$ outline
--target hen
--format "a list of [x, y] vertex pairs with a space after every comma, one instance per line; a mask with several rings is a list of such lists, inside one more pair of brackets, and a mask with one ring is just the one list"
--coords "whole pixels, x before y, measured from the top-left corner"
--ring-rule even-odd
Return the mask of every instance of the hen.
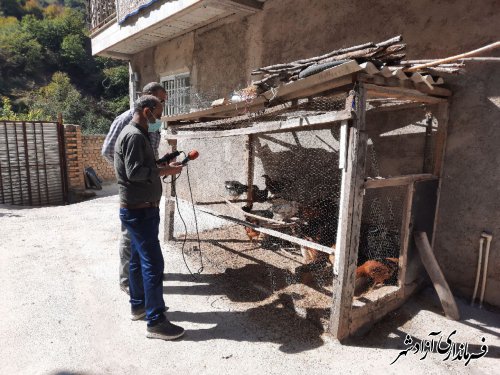
[[[256, 231], [255, 229], [251, 227], [245, 226], [244, 228], [247, 235], [251, 243], [252, 242], [253, 244], [253, 240], [258, 238], [260, 236], [260, 232]], [[258, 222], [257, 220], [248, 218], [247, 221], [253, 224], [258, 224]]]
[[290, 185], [290, 180], [286, 179], [276, 180], [270, 179], [272, 178], [268, 175], [266, 174], [261, 177], [264, 177], [265, 181], [265, 189], [269, 191], [271, 197], [275, 197], [276, 196], [280, 193], [289, 185]]
[[356, 269], [356, 278], [355, 295], [359, 295], [368, 289], [369, 287], [385, 283], [387, 281], [393, 276], [398, 268], [399, 258], [383, 258], [381, 259], [368, 260]]

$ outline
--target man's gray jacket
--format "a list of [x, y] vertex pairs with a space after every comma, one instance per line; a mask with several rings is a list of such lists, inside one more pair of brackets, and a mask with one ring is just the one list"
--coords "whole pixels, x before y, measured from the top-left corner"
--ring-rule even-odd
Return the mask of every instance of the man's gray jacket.
[[162, 189], [159, 173], [159, 169], [156, 165], [154, 152], [147, 131], [140, 127], [140, 125], [134, 122], [130, 122], [121, 132], [115, 144], [114, 165], [115, 171], [119, 186], [119, 190], [120, 202], [131, 205], [147, 202], [156, 202], [161, 199]]

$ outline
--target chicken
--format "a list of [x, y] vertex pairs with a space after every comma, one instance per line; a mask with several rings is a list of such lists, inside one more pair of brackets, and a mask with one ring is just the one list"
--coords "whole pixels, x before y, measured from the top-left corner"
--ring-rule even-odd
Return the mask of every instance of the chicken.
[[[252, 244], [254, 239], [258, 239], [260, 235], [260, 232], [257, 231], [251, 227], [245, 226], [244, 228], [247, 235], [251, 243], [252, 241]], [[258, 221], [254, 219], [247, 219], [247, 221], [253, 224], [258, 224]]]
[[[248, 185], [243, 184], [238, 181], [231, 180], [229, 181], [225, 181], [225, 188], [229, 196], [236, 198], [248, 191]], [[255, 202], [266, 202], [268, 195], [268, 189], [260, 190], [257, 185], [252, 185], [252, 200]]]
[[289, 221], [293, 217], [297, 215], [299, 207], [298, 203], [293, 201], [289, 201], [279, 198], [273, 200], [271, 210], [278, 220]]
[[261, 177], [264, 177], [265, 181], [265, 189], [269, 191], [271, 197], [273, 197], [280, 193], [289, 185], [290, 185], [290, 181], [288, 179], [276, 180], [272, 180], [270, 176], [266, 174]]
[[241, 183], [237, 181], [232, 180], [230, 181], [225, 181], [225, 188], [229, 195], [233, 197], [237, 197], [244, 193], [248, 191], [248, 186]]
[[[328, 257], [328, 261], [333, 265], [334, 261], [334, 254], [327, 254], [321, 251], [304, 246], [301, 246], [301, 252], [304, 259], [305, 263], [315, 263], [320, 262]], [[310, 241], [314, 241], [311, 237], [306, 237], [304, 238]], [[332, 245], [333, 250], [335, 250], [335, 245], [336, 244]]]
[[399, 258], [384, 258], [380, 259], [368, 260], [356, 269], [356, 278], [357, 282], [361, 282], [362, 279], [367, 278], [371, 279], [373, 285], [377, 285], [382, 284], [391, 278], [397, 269], [398, 268]]

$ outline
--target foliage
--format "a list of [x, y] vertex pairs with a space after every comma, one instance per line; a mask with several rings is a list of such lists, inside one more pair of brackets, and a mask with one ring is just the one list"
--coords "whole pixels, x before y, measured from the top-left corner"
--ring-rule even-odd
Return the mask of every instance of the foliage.
[[6, 97], [2, 97], [0, 105], [0, 120], [23, 121], [48, 121], [49, 117], [44, 115], [41, 110], [36, 110], [34, 109], [30, 110], [26, 113], [15, 113], [12, 108], [12, 105], [10, 99]]
[[[115, 116], [128, 108], [128, 68], [123, 62], [92, 56], [85, 21], [87, 8], [84, 0], [1, 0], [0, 5], [0, 94], [16, 100], [3, 99], [0, 114], [5, 118], [23, 118], [37, 115], [44, 118], [56, 119], [58, 111], [63, 113], [64, 121], [82, 125], [83, 132], [106, 132]], [[51, 81], [47, 83], [47, 77], [52, 77]]]

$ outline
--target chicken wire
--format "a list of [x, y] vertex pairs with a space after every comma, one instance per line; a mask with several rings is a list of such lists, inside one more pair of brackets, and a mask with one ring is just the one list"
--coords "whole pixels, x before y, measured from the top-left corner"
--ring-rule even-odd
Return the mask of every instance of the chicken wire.
[[[194, 202], [198, 208], [195, 215], [189, 203], [187, 169], [178, 179], [176, 189], [179, 199], [179, 208], [175, 217], [175, 234], [178, 246], [182, 246], [186, 237], [184, 248], [187, 264], [194, 273], [200, 268], [200, 247], [205, 271], [231, 280], [231, 284], [241, 292], [238, 298], [254, 302], [275, 294], [284, 293], [291, 296], [294, 308], [303, 311], [315, 310], [323, 323], [327, 325], [332, 293], [332, 265], [322, 252], [315, 261], [305, 261], [303, 255], [304, 249], [298, 245], [264, 234], [252, 239], [244, 227], [210, 214], [214, 212], [246, 221], [242, 213], [224, 203], [224, 199], [232, 199], [235, 206], [242, 207], [246, 204], [248, 137], [242, 137], [179, 141], [178, 149], [195, 148], [200, 149], [200, 159], [208, 152], [210, 161], [194, 161], [190, 163], [189, 174]], [[341, 175], [338, 168], [339, 128], [338, 123], [326, 129], [253, 135], [253, 151], [255, 155], [254, 190], [259, 194], [268, 189], [267, 199], [258, 198], [251, 208], [251, 213], [288, 223], [278, 226], [262, 221], [258, 224], [295, 237], [304, 238], [331, 248], [335, 243], [337, 230]], [[344, 109], [346, 95], [331, 97], [321, 97], [298, 101], [292, 106], [283, 102], [255, 113], [247, 113], [235, 118], [172, 126], [180, 134], [185, 130], [193, 131], [200, 130], [206, 131], [260, 126], [267, 123], [307, 117]], [[192, 93], [189, 101], [195, 111], [205, 106], [217, 97], [213, 92], [204, 95]], [[275, 183], [285, 182], [285, 188], [273, 193], [264, 179], [264, 173]], [[226, 188], [226, 181], [233, 181], [246, 187], [230, 195]], [[200, 243], [195, 232], [197, 225], [199, 230]]]

